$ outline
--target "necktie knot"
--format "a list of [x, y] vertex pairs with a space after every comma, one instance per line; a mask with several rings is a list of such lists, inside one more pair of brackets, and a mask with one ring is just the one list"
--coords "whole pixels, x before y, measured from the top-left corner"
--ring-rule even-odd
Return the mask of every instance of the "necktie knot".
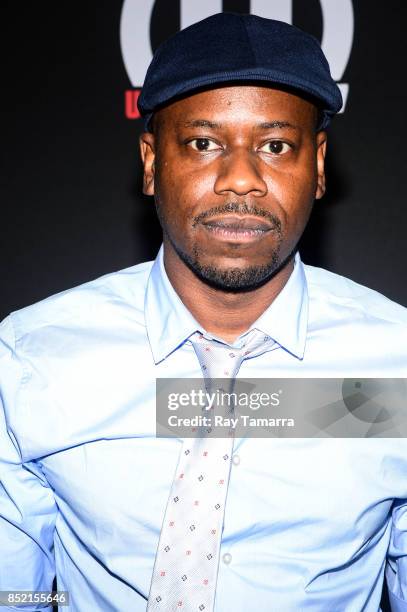
[[202, 333], [196, 332], [190, 339], [199, 361], [203, 374], [205, 378], [235, 378], [243, 361], [246, 359], [255, 357], [269, 350], [275, 343], [272, 338], [256, 329], [252, 329], [243, 339], [241, 346], [231, 346], [226, 344], [219, 340], [206, 338]]

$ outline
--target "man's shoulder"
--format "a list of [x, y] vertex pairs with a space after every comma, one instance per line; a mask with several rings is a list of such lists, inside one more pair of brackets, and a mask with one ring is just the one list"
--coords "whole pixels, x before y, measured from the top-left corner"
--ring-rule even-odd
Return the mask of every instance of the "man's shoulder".
[[385, 323], [407, 326], [407, 308], [393, 301], [377, 291], [356, 282], [348, 278], [322, 268], [304, 264], [304, 268], [309, 292], [310, 303], [324, 304], [325, 308], [334, 310], [338, 313], [354, 317], [380, 320]]
[[9, 317], [12, 321], [17, 339], [22, 336], [43, 328], [52, 326], [65, 325], [69, 327], [94, 324], [99, 320], [106, 320], [115, 316], [118, 312], [128, 310], [135, 319], [140, 319], [140, 324], [144, 319], [144, 301], [145, 291], [153, 262], [149, 261], [101, 276], [95, 279], [69, 289], [50, 296], [40, 301], [13, 312]]

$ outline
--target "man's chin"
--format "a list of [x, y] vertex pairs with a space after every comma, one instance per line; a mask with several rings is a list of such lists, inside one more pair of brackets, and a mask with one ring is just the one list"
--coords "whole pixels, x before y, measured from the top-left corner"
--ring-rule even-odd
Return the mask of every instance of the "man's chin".
[[219, 270], [208, 267], [195, 270], [198, 277], [212, 287], [222, 291], [235, 292], [245, 292], [253, 290], [261, 286], [267, 282], [273, 277], [275, 270], [259, 268], [251, 268], [244, 270], [239, 269]]
[[190, 253], [184, 251], [166, 234], [165, 243], [173, 249], [180, 259], [194, 274], [200, 280], [207, 285], [220, 291], [237, 293], [251, 291], [260, 287], [272, 279], [291, 259], [295, 252], [295, 248], [285, 257], [281, 258], [280, 244], [273, 250], [269, 251], [268, 255], [263, 261], [250, 264], [249, 260], [246, 265], [241, 257], [238, 266], [232, 259], [228, 261], [222, 261], [222, 255], [217, 258], [213, 255], [208, 257], [195, 246]]
[[245, 292], [253, 290], [265, 284], [277, 273], [282, 264], [276, 254], [275, 259], [263, 265], [248, 266], [244, 268], [240, 267], [220, 267], [216, 265], [206, 264], [188, 258], [184, 258], [184, 262], [201, 281], [214, 288], [222, 291], [233, 292]]

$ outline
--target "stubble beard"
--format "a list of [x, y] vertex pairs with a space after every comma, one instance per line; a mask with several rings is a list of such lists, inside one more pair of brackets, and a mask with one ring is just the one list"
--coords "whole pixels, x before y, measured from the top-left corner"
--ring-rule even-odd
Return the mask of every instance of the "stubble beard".
[[157, 206], [157, 211], [165, 238], [170, 244], [180, 259], [195, 275], [200, 280], [209, 286], [221, 291], [237, 293], [251, 291], [267, 283], [287, 262], [292, 257], [293, 252], [287, 257], [281, 260], [281, 251], [283, 240], [283, 234], [280, 220], [276, 216], [255, 207], [233, 203], [229, 203], [221, 207], [214, 208], [193, 220], [193, 226], [196, 226], [202, 217], [206, 218], [212, 214], [217, 214], [223, 212], [234, 212], [255, 214], [261, 217], [266, 217], [272, 222], [272, 231], [276, 239], [276, 247], [271, 251], [268, 261], [262, 265], [255, 265], [244, 268], [235, 267], [223, 268], [216, 265], [202, 263], [205, 255], [196, 244], [189, 254], [178, 246], [166, 229], [166, 225]]
[[281, 261], [277, 250], [271, 254], [271, 258], [265, 265], [249, 266], [243, 269], [235, 267], [227, 268], [221, 268], [214, 265], [206, 265], [200, 262], [199, 249], [194, 249], [193, 256], [189, 255], [178, 248], [173, 244], [177, 254], [186, 266], [203, 282], [213, 288], [226, 292], [245, 292], [256, 289], [270, 280], [281, 267]]

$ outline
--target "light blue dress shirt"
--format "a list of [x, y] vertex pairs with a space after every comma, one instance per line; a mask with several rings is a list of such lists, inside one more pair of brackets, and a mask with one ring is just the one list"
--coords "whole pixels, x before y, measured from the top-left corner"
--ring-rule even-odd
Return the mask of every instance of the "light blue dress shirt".
[[[200, 327], [175, 293], [165, 274], [161, 250], [154, 264], [147, 263], [113, 273], [14, 313], [2, 323], [0, 334], [0, 590], [50, 590], [56, 570], [59, 589], [69, 590], [71, 602], [66, 612], [137, 612], [145, 609], [164, 512], [182, 444], [181, 439], [155, 439], [155, 377], [201, 377], [201, 370], [188, 337]], [[378, 612], [386, 564], [393, 610], [407, 612], [407, 441], [403, 439], [245, 439], [236, 439], [226, 508], [215, 608], [216, 612], [299, 612]], [[238, 377], [407, 377], [407, 310], [376, 293], [335, 274], [303, 264], [297, 254], [293, 272], [279, 296], [253, 325], [277, 341], [270, 351], [243, 362]]]

